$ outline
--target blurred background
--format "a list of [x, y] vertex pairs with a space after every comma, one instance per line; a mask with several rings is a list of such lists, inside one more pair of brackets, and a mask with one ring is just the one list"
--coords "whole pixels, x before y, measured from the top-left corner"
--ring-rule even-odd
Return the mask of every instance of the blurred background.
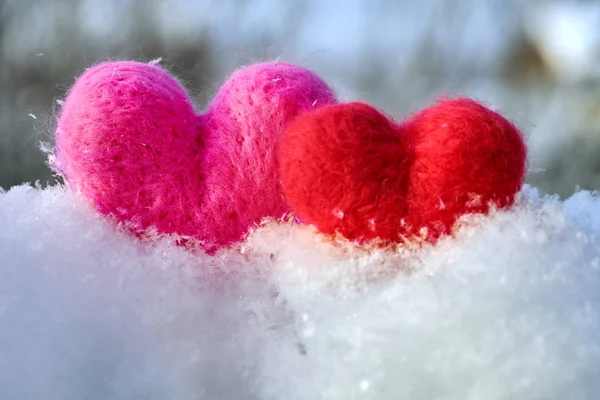
[[183, 80], [200, 109], [204, 108], [225, 78], [238, 66], [277, 58], [313, 69], [335, 88], [342, 100], [366, 100], [398, 119], [430, 103], [439, 95], [471, 95], [498, 109], [527, 133], [531, 153], [528, 180], [545, 192], [568, 196], [577, 188], [600, 189], [600, 77], [600, 1], [472, 0], [85, 0], [0, 0], [0, 186], [6, 188], [25, 182], [54, 183], [56, 179], [47, 166], [41, 143], [51, 143], [55, 116], [66, 91], [87, 66], [102, 60], [131, 59], [146, 61], [162, 58], [161, 64]]

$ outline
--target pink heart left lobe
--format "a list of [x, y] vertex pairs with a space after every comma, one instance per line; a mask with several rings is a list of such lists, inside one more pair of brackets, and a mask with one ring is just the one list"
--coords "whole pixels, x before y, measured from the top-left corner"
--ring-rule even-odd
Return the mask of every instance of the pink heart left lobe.
[[280, 217], [290, 211], [281, 194], [279, 171], [275, 149], [278, 138], [289, 122], [300, 113], [336, 101], [327, 85], [313, 73], [300, 67], [278, 62], [258, 64], [236, 71], [224, 85], [205, 114], [196, 114], [192, 103], [181, 85], [159, 66], [133, 62], [103, 63], [86, 71], [76, 82], [69, 92], [60, 114], [56, 134], [57, 166], [70, 186], [82, 194], [101, 213], [114, 216], [138, 232], [154, 227], [158, 232], [200, 239], [209, 250], [238, 241], [264, 217]]

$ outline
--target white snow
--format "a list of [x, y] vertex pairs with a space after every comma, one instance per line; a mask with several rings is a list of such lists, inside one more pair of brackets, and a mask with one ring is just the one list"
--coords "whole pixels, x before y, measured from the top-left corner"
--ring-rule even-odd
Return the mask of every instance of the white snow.
[[540, 198], [532, 188], [526, 188], [514, 210], [466, 221], [456, 237], [422, 250], [362, 250], [341, 242], [332, 243], [308, 228], [288, 222], [266, 222], [242, 244], [212, 256], [192, 253], [171, 244], [168, 238], [152, 243], [132, 238], [63, 187], [38, 188], [18, 186], [0, 195], [0, 398], [4, 400], [31, 399], [224, 399], [304, 399], [412, 399], [478, 400], [501, 399], [596, 399], [600, 389], [600, 199], [590, 192], [579, 192], [564, 202], [554, 198]]

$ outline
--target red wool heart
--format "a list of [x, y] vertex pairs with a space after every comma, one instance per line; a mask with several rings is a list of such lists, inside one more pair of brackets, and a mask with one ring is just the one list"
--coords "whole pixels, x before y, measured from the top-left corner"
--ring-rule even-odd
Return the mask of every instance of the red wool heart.
[[526, 159], [526, 147], [522, 135], [516, 127], [500, 115], [469, 99], [445, 100], [414, 115], [402, 124], [397, 124], [371, 106], [359, 103], [330, 105], [299, 116], [285, 131], [279, 144], [279, 159], [285, 198], [301, 219], [316, 226], [322, 232], [331, 234], [338, 232], [350, 240], [381, 239], [398, 243], [406, 238], [425, 235], [431, 240], [449, 232], [458, 218], [468, 213], [487, 213], [491, 206], [503, 208], [512, 204], [523, 183]]

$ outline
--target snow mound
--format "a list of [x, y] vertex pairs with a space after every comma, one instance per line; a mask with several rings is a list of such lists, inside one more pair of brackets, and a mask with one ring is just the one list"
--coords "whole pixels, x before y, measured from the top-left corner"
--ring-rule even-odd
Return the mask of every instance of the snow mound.
[[600, 199], [590, 192], [578, 192], [564, 202], [552, 197], [540, 198], [534, 189], [526, 187], [513, 210], [467, 220], [456, 236], [420, 250], [360, 249], [341, 242], [329, 242], [308, 227], [286, 222], [266, 222], [237, 247], [223, 250], [213, 257], [190, 252], [172, 244], [167, 238], [151, 243], [132, 238], [62, 187], [39, 189], [22, 185], [0, 195], [0, 398], [4, 400], [31, 399], [237, 399], [313, 400], [318, 399], [447, 399], [596, 399], [600, 389]]

